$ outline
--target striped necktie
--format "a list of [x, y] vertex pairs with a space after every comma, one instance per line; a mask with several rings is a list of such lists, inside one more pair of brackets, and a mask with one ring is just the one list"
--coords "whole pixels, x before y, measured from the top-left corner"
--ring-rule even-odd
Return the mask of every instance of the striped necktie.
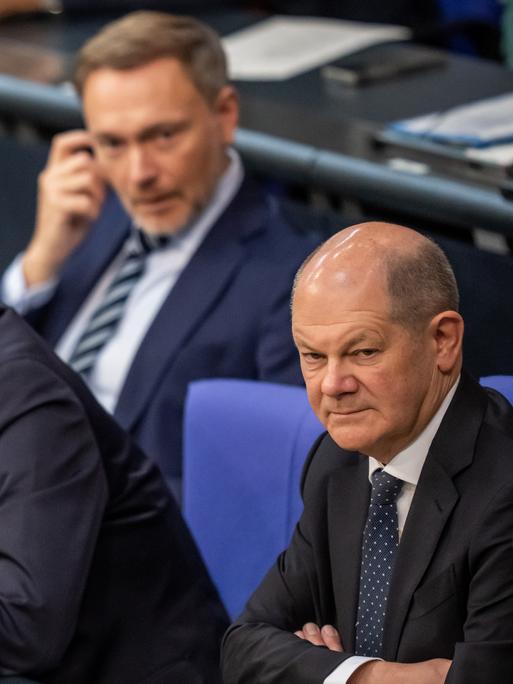
[[381, 470], [376, 470], [372, 475], [372, 489], [368, 515], [363, 535], [359, 598], [356, 628], [356, 648], [354, 652], [358, 655], [380, 657], [382, 649], [384, 620], [386, 612], [389, 585], [399, 542], [396, 500], [404, 482]]
[[107, 342], [114, 334], [123, 316], [127, 302], [135, 285], [143, 274], [145, 270], [147, 258], [150, 253], [169, 244], [169, 236], [149, 235], [135, 228], [128, 238], [126, 255], [112, 281], [106, 290], [103, 300], [93, 313], [80, 337], [68, 362], [72, 368], [86, 378], [93, 369], [99, 354]]

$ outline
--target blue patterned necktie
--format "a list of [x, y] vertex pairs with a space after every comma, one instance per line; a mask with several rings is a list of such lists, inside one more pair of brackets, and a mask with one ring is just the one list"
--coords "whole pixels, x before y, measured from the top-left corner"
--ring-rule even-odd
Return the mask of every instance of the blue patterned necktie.
[[363, 535], [359, 597], [356, 628], [356, 646], [355, 653], [359, 655], [380, 657], [382, 652], [383, 630], [389, 586], [399, 541], [396, 501], [404, 482], [381, 470], [376, 470], [372, 475], [372, 489], [368, 515]]
[[105, 345], [113, 336], [124, 314], [126, 304], [135, 285], [143, 274], [145, 270], [148, 254], [169, 244], [169, 236], [154, 236], [146, 234], [139, 230], [134, 230], [130, 235], [127, 246], [127, 253], [105, 294], [103, 300], [93, 313], [80, 337], [68, 362], [70, 366], [84, 377], [88, 376], [94, 367], [99, 354]]

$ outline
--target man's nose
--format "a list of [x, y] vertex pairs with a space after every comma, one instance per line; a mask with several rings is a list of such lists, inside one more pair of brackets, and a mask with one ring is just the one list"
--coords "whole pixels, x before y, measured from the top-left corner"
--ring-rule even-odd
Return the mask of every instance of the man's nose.
[[131, 184], [138, 187], [144, 186], [152, 182], [158, 176], [158, 168], [150, 152], [142, 145], [132, 147], [129, 154], [129, 176]]
[[355, 393], [358, 388], [358, 382], [351, 370], [343, 361], [337, 360], [338, 361], [328, 363], [326, 367], [324, 376], [322, 380], [321, 390], [324, 395], [336, 397], [342, 394]]

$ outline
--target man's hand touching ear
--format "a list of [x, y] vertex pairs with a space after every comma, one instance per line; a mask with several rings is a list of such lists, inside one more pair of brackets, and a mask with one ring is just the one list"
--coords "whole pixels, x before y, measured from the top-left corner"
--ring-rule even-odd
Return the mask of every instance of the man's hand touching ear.
[[47, 164], [39, 177], [38, 205], [35, 230], [23, 257], [23, 270], [27, 287], [43, 283], [55, 277], [62, 265], [73, 251], [85, 238], [93, 221], [98, 217], [106, 194], [105, 184], [94, 156], [91, 152], [92, 142], [90, 134], [84, 130], [74, 130], [58, 134], [53, 139]]

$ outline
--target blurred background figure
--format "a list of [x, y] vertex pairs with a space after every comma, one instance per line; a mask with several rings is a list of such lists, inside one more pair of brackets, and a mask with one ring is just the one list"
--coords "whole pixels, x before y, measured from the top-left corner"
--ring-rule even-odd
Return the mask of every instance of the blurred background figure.
[[88, 383], [94, 394], [159, 464], [176, 495], [180, 494], [182, 413], [187, 386], [192, 380], [210, 377], [234, 377], [301, 384], [301, 376], [289, 328], [289, 295], [294, 272], [318, 238], [294, 231], [275, 200], [247, 175], [232, 143], [238, 119], [238, 96], [227, 80], [225, 57], [216, 33], [193, 18], [154, 12], [137, 12], [106, 26], [79, 54], [74, 80], [82, 99], [87, 130], [68, 131], [55, 137], [46, 168], [40, 178], [36, 228], [25, 253], [15, 262], [3, 281], [3, 300], [16, 307]]

